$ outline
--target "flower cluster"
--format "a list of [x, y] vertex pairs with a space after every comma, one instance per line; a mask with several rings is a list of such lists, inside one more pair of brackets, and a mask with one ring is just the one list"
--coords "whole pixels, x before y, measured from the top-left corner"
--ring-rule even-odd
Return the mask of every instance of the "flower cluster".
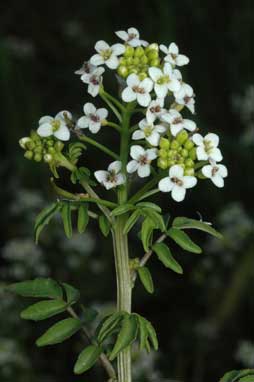
[[[121, 41], [112, 45], [102, 40], [98, 41], [95, 45], [95, 52], [89, 60], [85, 62], [80, 69], [75, 72], [88, 87], [87, 91], [93, 97], [100, 96], [118, 119], [120, 124], [108, 120], [110, 114], [106, 108], [98, 108], [89, 102], [84, 105], [84, 115], [74, 122], [71, 114], [67, 111], [58, 113], [55, 118], [46, 116], [40, 119], [36, 136], [38, 140], [44, 139], [42, 148], [31, 148], [34, 144], [33, 140], [27, 138], [21, 139], [22, 145], [26, 150], [25, 156], [30, 159], [47, 161], [49, 155], [53, 156], [47, 145], [53, 145], [55, 150], [55, 141], [69, 141], [72, 132], [78, 137], [83, 134], [84, 129], [89, 133], [96, 134], [100, 131], [102, 126], [111, 126], [115, 128], [121, 133], [122, 112], [130, 106], [133, 114], [142, 115], [135, 126], [130, 127], [131, 131], [130, 137], [134, 144], [128, 143], [130, 161], [123, 165], [119, 156], [112, 155], [116, 160], [108, 166], [107, 170], [96, 171], [94, 175], [98, 182], [108, 190], [123, 185], [128, 179], [127, 175], [135, 173], [143, 179], [151, 175], [153, 165], [158, 167], [152, 171], [159, 175], [158, 187], [161, 192], [170, 192], [173, 199], [179, 201], [184, 200], [186, 189], [196, 186], [197, 179], [209, 178], [217, 187], [223, 187], [227, 171], [226, 167], [220, 163], [223, 159], [219, 146], [219, 137], [213, 133], [207, 134], [203, 137], [199, 132], [195, 122], [183, 116], [181, 112], [186, 109], [195, 114], [195, 96], [193, 88], [183, 80], [182, 72], [178, 70], [189, 63], [189, 58], [185, 55], [180, 53], [177, 45], [173, 42], [168, 46], [161, 44], [147, 42], [141, 39], [138, 29], [130, 28], [126, 31], [117, 31], [116, 35]], [[103, 84], [103, 75], [106, 68], [115, 71], [120, 85], [121, 102], [105, 92]], [[89, 137], [89, 144], [94, 141]], [[105, 153], [110, 152], [106, 147]], [[94, 143], [101, 148], [101, 144]]]

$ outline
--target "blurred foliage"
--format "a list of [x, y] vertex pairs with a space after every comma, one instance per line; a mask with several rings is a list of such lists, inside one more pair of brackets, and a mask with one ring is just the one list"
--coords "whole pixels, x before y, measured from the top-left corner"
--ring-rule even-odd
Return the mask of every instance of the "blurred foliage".
[[[83, 103], [89, 99], [81, 82], [73, 73], [92, 52], [95, 42], [100, 39], [115, 42], [113, 31], [135, 25], [142, 32], [142, 36], [149, 41], [171, 42], [175, 40], [191, 60], [187, 75], [197, 94], [197, 115], [195, 119], [203, 131], [213, 130], [221, 136], [225, 162], [230, 172], [223, 191], [214, 188], [208, 183], [200, 191], [193, 194], [180, 207], [163, 195], [164, 210], [174, 215], [184, 215], [197, 218], [197, 210], [202, 213], [204, 220], [212, 221], [226, 235], [223, 242], [212, 240], [206, 241], [206, 250], [202, 257], [188, 255], [181, 259], [185, 271], [183, 277], [170, 273], [154, 261], [151, 267], [157, 290], [152, 297], [146, 294], [139, 283], [135, 289], [134, 310], [146, 316], [157, 328], [160, 341], [160, 353], [147, 358], [134, 352], [135, 363], [134, 374], [137, 382], [177, 380], [187, 382], [217, 381], [227, 370], [254, 366], [253, 286], [254, 280], [254, 206], [253, 202], [254, 182], [253, 172], [254, 120], [254, 77], [251, 47], [254, 25], [253, 3], [249, 0], [202, 1], [198, 0], [155, 0], [121, 3], [116, 0], [43, 2], [11, 0], [0, 4], [0, 80], [1, 136], [0, 187], [2, 228], [0, 232], [1, 261], [0, 270], [1, 283], [48, 275], [78, 286], [81, 290], [84, 306], [100, 307], [106, 313], [115, 300], [114, 268], [110, 240], [103, 239], [92, 224], [84, 236], [76, 234], [70, 241], [64, 238], [60, 221], [56, 221], [44, 232], [39, 247], [33, 243], [33, 221], [40, 208], [53, 199], [46, 167], [25, 161], [17, 140], [35, 127], [40, 115], [53, 114], [62, 109], [72, 109], [74, 113], [80, 113]], [[81, 339], [70, 340], [68, 347], [61, 346], [43, 350], [34, 348], [33, 340], [46, 328], [38, 329], [30, 323], [21, 322], [17, 313], [21, 310], [21, 301], [1, 291], [0, 308], [0, 380], [5, 382], [73, 381], [71, 366], [82, 345]], [[90, 150], [84, 161], [86, 166], [99, 169], [106, 159], [96, 154], [96, 162]], [[142, 255], [142, 249], [131, 235], [131, 253], [134, 257]], [[99, 369], [88, 374], [86, 380], [100, 381], [104, 378]], [[184, 255], [177, 249], [179, 258]], [[103, 132], [105, 140], [111, 139]]]

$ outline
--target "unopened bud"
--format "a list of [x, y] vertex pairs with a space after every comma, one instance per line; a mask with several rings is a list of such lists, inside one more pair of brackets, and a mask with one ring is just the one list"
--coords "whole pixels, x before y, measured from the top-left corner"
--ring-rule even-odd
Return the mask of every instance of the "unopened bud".
[[184, 130], [182, 130], [182, 131], [178, 133], [176, 137], [177, 141], [181, 144], [184, 144], [185, 142], [188, 138], [188, 133]]
[[157, 51], [153, 49], [151, 50], [147, 53], [147, 56], [150, 61], [158, 58], [159, 56], [158, 51]]
[[192, 160], [196, 160], [197, 156], [196, 153], [196, 149], [194, 146], [189, 152], [189, 156]]
[[185, 166], [188, 168], [193, 168], [194, 166], [194, 161], [191, 159], [189, 158], [185, 160]]
[[53, 159], [52, 155], [48, 154], [45, 154], [43, 158], [46, 163], [50, 163]]
[[186, 149], [181, 149], [181, 154], [183, 158], [187, 158], [189, 154], [188, 150]]
[[194, 168], [185, 168], [184, 175], [187, 176], [194, 176], [195, 175], [195, 171]]
[[42, 159], [42, 155], [40, 153], [36, 153], [34, 156], [34, 160], [37, 162], [40, 162]]
[[134, 48], [131, 46], [126, 46], [125, 52], [124, 53], [124, 57], [132, 57], [134, 54]]
[[175, 139], [171, 142], [171, 148], [174, 149], [178, 149], [180, 145], [178, 141]]
[[121, 64], [118, 68], [117, 71], [117, 72], [121, 77], [126, 78], [128, 76], [129, 72], [127, 67]]
[[162, 169], [166, 169], [168, 167], [168, 163], [167, 159], [159, 158], [157, 162], [158, 167], [160, 167]]
[[141, 72], [140, 74], [139, 72], [139, 78], [141, 81], [145, 79], [146, 77], [147, 79], [147, 74], [145, 72]]
[[57, 141], [54, 146], [57, 151], [62, 151], [64, 147], [64, 143], [59, 141]]
[[162, 149], [168, 149], [170, 146], [170, 144], [169, 140], [165, 138], [161, 138], [160, 141], [160, 143], [159, 144]]
[[160, 157], [165, 159], [165, 157], [166, 159], [168, 154], [167, 150], [163, 149], [160, 149], [158, 152], [158, 153]]
[[191, 140], [187, 140], [184, 145], [185, 149], [189, 150], [188, 151], [192, 149], [194, 145], [194, 144]]
[[26, 149], [26, 144], [31, 141], [31, 138], [27, 137], [24, 137], [19, 140], [19, 145], [24, 149]]
[[150, 66], [154, 67], [158, 67], [160, 64], [160, 60], [161, 59], [157, 58], [155, 59], [154, 59], [150, 61]]
[[29, 160], [31, 160], [33, 157], [33, 152], [29, 150], [25, 152], [24, 157]]
[[143, 47], [138, 47], [135, 49], [134, 56], [137, 57], [142, 57], [144, 54], [145, 53]]
[[153, 43], [149, 45], [146, 47], [146, 52], [148, 52], [152, 50], [154, 50], [159, 51], [159, 47], [157, 43]]

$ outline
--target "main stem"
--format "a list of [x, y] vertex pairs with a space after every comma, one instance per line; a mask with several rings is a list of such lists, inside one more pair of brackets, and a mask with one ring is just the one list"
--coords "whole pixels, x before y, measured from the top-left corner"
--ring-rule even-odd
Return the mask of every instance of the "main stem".
[[[129, 265], [128, 236], [123, 233], [126, 217], [124, 214], [116, 218], [112, 231], [114, 250], [117, 287], [117, 307], [118, 311], [124, 311], [131, 314], [132, 287], [130, 270]], [[131, 113], [134, 105], [130, 104], [122, 113], [122, 127], [121, 136], [120, 159], [122, 163], [122, 171], [126, 176], [126, 166], [128, 158], [128, 153], [130, 133], [129, 129]], [[117, 360], [118, 378], [118, 382], [132, 382], [131, 367], [131, 346], [120, 353]], [[118, 190], [118, 203], [123, 204], [127, 202], [128, 196], [127, 182]]]

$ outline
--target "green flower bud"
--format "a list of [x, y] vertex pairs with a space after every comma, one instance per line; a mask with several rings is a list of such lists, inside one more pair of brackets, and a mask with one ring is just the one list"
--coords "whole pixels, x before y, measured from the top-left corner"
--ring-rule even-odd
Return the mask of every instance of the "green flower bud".
[[154, 59], [150, 61], [150, 66], [154, 67], [158, 67], [160, 64], [160, 60], [161, 59], [157, 58], [155, 59]]
[[136, 57], [140, 57], [144, 56], [145, 53], [143, 47], [138, 47], [135, 49], [134, 56]]
[[182, 149], [178, 146], [180, 146], [179, 142], [175, 139], [171, 142], [171, 148], [176, 150], [177, 149], [179, 148]]
[[194, 146], [189, 152], [189, 156], [192, 160], [196, 160], [197, 156], [196, 155], [196, 149]]
[[189, 150], [188, 151], [192, 149], [194, 147], [194, 143], [190, 140], [188, 139], [185, 143], [184, 145], [185, 149]]
[[134, 57], [136, 58], [133, 58], [133, 65], [138, 66], [140, 62], [140, 61], [138, 57]]
[[126, 59], [122, 57], [120, 60], [120, 65], [127, 65], [127, 60]]
[[147, 58], [148, 56], [149, 61], [156, 59], [160, 56], [159, 55], [158, 51], [157, 51], [153, 49], [151, 50], [147, 53]]
[[172, 159], [168, 159], [167, 163], [168, 167], [170, 167], [174, 165], [175, 165], [176, 162]]
[[183, 158], [187, 158], [189, 155], [189, 154], [188, 150], [183, 148], [182, 150], [181, 148], [181, 152], [180, 152]]
[[53, 146], [54, 144], [54, 140], [50, 139], [47, 140], [47, 145], [49, 146]]
[[29, 137], [24, 137], [19, 140], [19, 145], [22, 147], [20, 148], [26, 149], [26, 147], [27, 143], [31, 141], [31, 138]]
[[177, 151], [176, 150], [172, 150], [172, 149], [168, 151], [168, 158], [173, 159], [175, 159], [177, 156]]
[[31, 140], [28, 142], [27, 141], [26, 147], [27, 149], [32, 150], [35, 148], [35, 142]]
[[60, 141], [57, 141], [54, 146], [57, 151], [62, 151], [64, 147], [64, 143]]
[[129, 72], [127, 66], [121, 65], [117, 68], [117, 72], [121, 77], [126, 78], [128, 76]]
[[177, 140], [181, 145], [185, 143], [188, 138], [188, 133], [184, 130], [183, 130], [177, 134], [176, 138]]
[[161, 158], [167, 158], [168, 154], [167, 150], [165, 149], [160, 149], [158, 152], [158, 153]]
[[52, 155], [48, 154], [45, 154], [43, 158], [46, 163], [48, 163], [52, 162], [53, 158]]
[[24, 157], [29, 160], [31, 160], [33, 157], [33, 152], [29, 150], [24, 153]]
[[145, 72], [141, 72], [140, 74], [139, 72], [139, 79], [141, 80], [145, 80], [143, 79], [147, 78], [147, 74]]
[[152, 51], [150, 50], [154, 50], [159, 51], [159, 47], [157, 43], [153, 43], [149, 45], [148, 45], [145, 50], [147, 52]]
[[42, 159], [42, 155], [40, 153], [36, 153], [34, 156], [34, 160], [37, 162], [40, 162]]
[[160, 143], [159, 144], [162, 149], [169, 149], [170, 145], [170, 144], [169, 140], [165, 138], [161, 138], [160, 141]]
[[187, 176], [194, 176], [195, 172], [194, 168], [185, 168], [184, 175]]
[[136, 68], [132, 68], [129, 70], [129, 74], [138, 74], [138, 70]]
[[34, 150], [34, 153], [39, 153], [40, 155], [43, 151], [43, 147], [40, 145], [41, 146], [36, 146]]
[[158, 167], [162, 169], [166, 169], [168, 166], [168, 161], [166, 159], [160, 158], [159, 158], [157, 162]]
[[193, 168], [194, 166], [194, 161], [191, 159], [189, 158], [185, 160], [185, 166], [188, 168]]
[[53, 147], [49, 147], [47, 151], [49, 152], [47, 153], [54, 154], [55, 154], [55, 148]]
[[133, 64], [133, 62], [134, 58], [130, 57], [126, 58], [126, 65], [129, 66]]
[[148, 59], [147, 56], [143, 55], [145, 56], [140, 57], [140, 63], [143, 64], [147, 64], [148, 63]]
[[124, 53], [124, 57], [132, 57], [134, 54], [134, 49], [133, 47], [128, 45], [128, 47], [127, 45]]

